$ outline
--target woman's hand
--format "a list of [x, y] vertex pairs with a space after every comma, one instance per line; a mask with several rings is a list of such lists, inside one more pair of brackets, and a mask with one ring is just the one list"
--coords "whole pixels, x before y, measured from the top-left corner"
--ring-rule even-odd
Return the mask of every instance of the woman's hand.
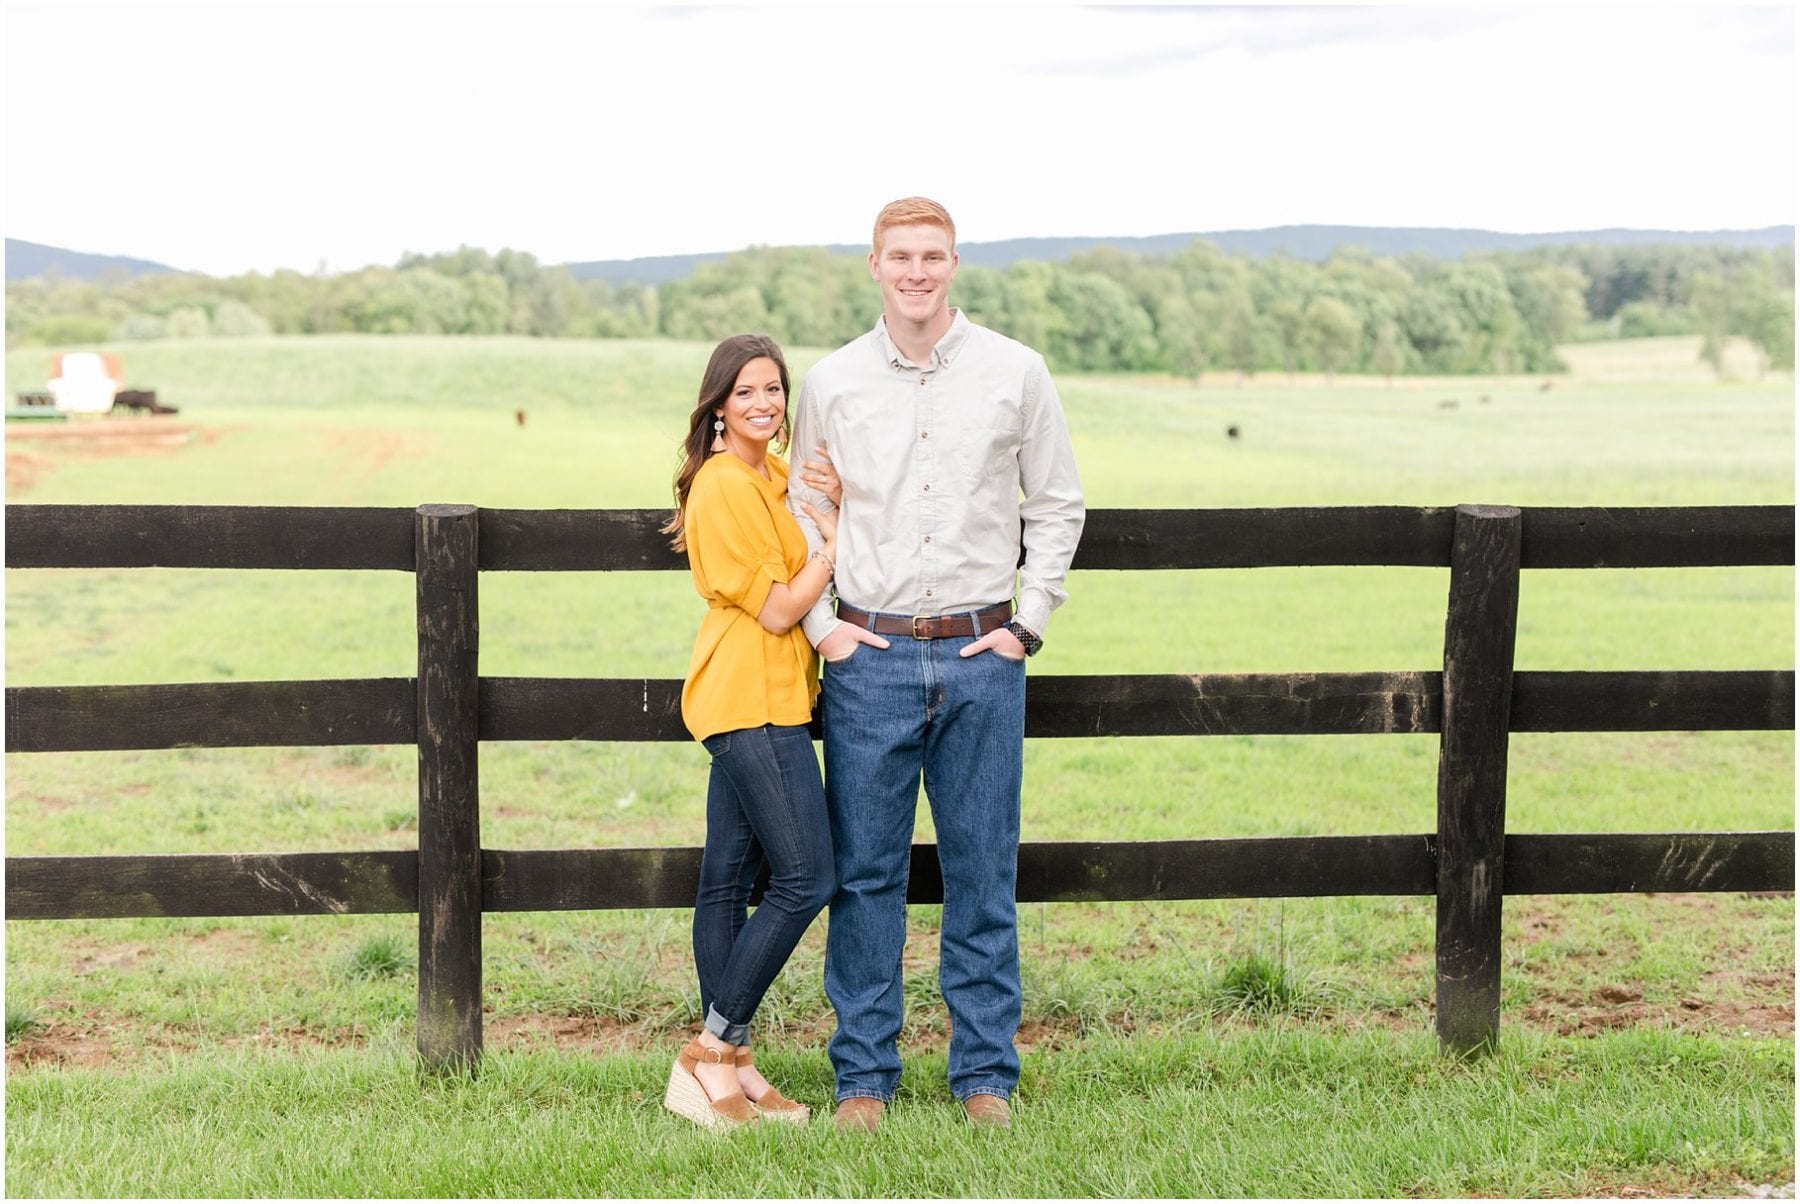
[[842, 484], [828, 455], [826, 447], [822, 442], [815, 450], [815, 458], [806, 460], [802, 466], [801, 479], [804, 484], [823, 494], [835, 508], [842, 505]]

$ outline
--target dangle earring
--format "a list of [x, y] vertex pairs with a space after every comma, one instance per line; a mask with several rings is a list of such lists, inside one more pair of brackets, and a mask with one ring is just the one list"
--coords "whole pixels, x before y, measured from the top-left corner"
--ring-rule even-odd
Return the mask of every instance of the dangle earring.
[[725, 451], [726, 445], [723, 435], [725, 424], [721, 418], [716, 418], [713, 424], [715, 435], [710, 448], [711, 452], [715, 453]]

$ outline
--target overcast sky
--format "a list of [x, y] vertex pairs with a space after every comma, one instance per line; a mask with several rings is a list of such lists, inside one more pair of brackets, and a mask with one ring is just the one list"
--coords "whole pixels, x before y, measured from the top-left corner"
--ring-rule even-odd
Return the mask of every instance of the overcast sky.
[[966, 241], [1057, 235], [1136, 235], [1305, 223], [1482, 227], [1517, 232], [1614, 227], [1704, 229], [1793, 223], [1795, 206], [1795, 29], [1793, 8], [1044, 7], [782, 8], [175, 7], [56, 4], [5, 9], [5, 234], [85, 251], [131, 255], [218, 274], [283, 267], [342, 270], [464, 244], [525, 249], [550, 262], [726, 250], [757, 244], [859, 243], [881, 203], [916, 192], [945, 202]]

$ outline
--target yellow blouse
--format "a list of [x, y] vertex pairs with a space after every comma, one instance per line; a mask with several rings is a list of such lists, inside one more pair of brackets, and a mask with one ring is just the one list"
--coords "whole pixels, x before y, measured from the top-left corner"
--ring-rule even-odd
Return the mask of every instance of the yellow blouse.
[[697, 741], [721, 732], [770, 725], [808, 724], [818, 686], [817, 656], [798, 624], [784, 635], [769, 634], [757, 619], [774, 583], [786, 583], [805, 566], [808, 550], [804, 535], [785, 505], [788, 465], [774, 454], [767, 457], [768, 480], [735, 455], [727, 452], [712, 455], [695, 475], [687, 499], [683, 531], [695, 588], [710, 606], [697, 636], [682, 694], [682, 716]]

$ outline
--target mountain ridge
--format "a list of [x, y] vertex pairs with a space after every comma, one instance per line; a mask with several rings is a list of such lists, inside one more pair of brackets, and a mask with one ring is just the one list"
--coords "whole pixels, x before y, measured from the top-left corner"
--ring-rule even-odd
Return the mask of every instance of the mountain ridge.
[[[1342, 247], [1357, 246], [1381, 257], [1420, 253], [1447, 260], [1485, 251], [1517, 251], [1539, 246], [1591, 243], [1614, 246], [1668, 244], [1770, 248], [1794, 244], [1794, 226], [1686, 231], [1621, 228], [1517, 234], [1463, 227], [1372, 227], [1311, 224], [1142, 236], [1073, 236], [1017, 238], [959, 244], [960, 263], [1002, 269], [1023, 259], [1058, 263], [1082, 251], [1104, 246], [1142, 255], [1168, 255], [1197, 239], [1209, 240], [1226, 252], [1261, 257], [1276, 254], [1321, 262]], [[54, 272], [69, 279], [94, 280], [116, 271], [128, 276], [184, 272], [181, 268], [129, 256], [88, 253], [6, 237], [6, 280], [34, 279]], [[704, 263], [723, 261], [735, 250], [561, 263], [576, 280], [603, 279], [618, 283], [663, 284], [686, 277]], [[824, 244], [828, 254], [860, 256], [867, 252], [863, 244]]]
[[[1522, 250], [1538, 246], [1598, 243], [1605, 245], [1724, 245], [1763, 249], [1794, 244], [1794, 226], [1782, 225], [1745, 229], [1682, 231], [1622, 228], [1516, 234], [1473, 228], [1441, 227], [1368, 227], [1325, 225], [1293, 225], [1254, 229], [1190, 232], [1145, 236], [1081, 236], [1020, 238], [958, 244], [960, 264], [1002, 268], [1020, 260], [1063, 261], [1076, 253], [1102, 246], [1144, 255], [1170, 254], [1197, 239], [1208, 239], [1224, 251], [1260, 258], [1277, 253], [1322, 262], [1338, 249], [1354, 245], [1384, 257], [1420, 252], [1439, 258], [1460, 258], [1472, 252]], [[722, 261], [735, 251], [563, 263], [577, 280], [600, 278], [619, 283], [659, 284], [683, 278], [703, 263]], [[865, 244], [827, 244], [822, 248], [831, 254], [865, 255]]]
[[161, 263], [127, 256], [83, 252], [6, 237], [5, 242], [5, 268], [7, 281], [37, 278], [55, 273], [67, 279], [94, 280], [116, 271], [128, 276], [156, 274], [180, 274], [184, 270]]

